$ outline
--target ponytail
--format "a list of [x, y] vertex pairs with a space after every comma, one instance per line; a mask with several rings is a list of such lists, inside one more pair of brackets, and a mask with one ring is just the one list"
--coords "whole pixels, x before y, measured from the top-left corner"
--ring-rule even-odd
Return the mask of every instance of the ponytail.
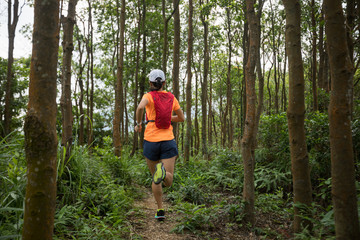
[[151, 82], [152, 84], [151, 88], [150, 86], [150, 91], [158, 91], [160, 88], [161, 90], [161, 88], [163, 84], [162, 80], [159, 76], [157, 79], [156, 77], [156, 82]]

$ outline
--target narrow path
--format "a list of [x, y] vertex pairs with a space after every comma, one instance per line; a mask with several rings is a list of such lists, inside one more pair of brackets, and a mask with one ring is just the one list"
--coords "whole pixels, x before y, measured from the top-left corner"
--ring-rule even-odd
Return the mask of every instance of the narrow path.
[[[177, 222], [177, 217], [176, 212], [171, 210], [171, 204], [165, 201], [164, 202], [164, 208], [166, 212], [166, 219], [163, 221], [159, 221], [154, 218], [156, 211], [157, 207], [156, 202], [152, 194], [150, 189], [144, 189], [145, 193], [146, 194], [144, 198], [136, 202], [135, 203], [135, 207], [139, 209], [142, 216], [141, 218], [138, 217], [131, 219], [132, 231], [132, 235], [131, 239], [158, 240], [175, 240], [186, 239], [184, 240], [198, 239], [196, 236], [188, 234], [180, 234], [172, 233], [171, 230], [176, 226]], [[163, 199], [166, 199], [165, 195]]]

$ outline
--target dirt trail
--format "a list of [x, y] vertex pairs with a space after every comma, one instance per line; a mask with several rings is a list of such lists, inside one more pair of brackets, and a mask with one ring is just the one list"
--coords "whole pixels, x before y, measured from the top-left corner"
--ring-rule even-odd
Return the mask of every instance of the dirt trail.
[[[196, 236], [185, 234], [180, 234], [172, 233], [171, 230], [176, 226], [177, 222], [176, 220], [177, 218], [175, 211], [171, 211], [171, 206], [168, 202], [164, 201], [164, 208], [166, 212], [166, 219], [163, 221], [159, 221], [154, 218], [156, 211], [157, 207], [156, 202], [150, 190], [144, 190], [146, 195], [144, 198], [137, 202], [135, 202], [135, 207], [139, 208], [140, 211], [143, 215], [141, 219], [138, 217], [132, 220], [132, 233], [133, 237], [131, 239], [157, 240], [177, 240], [184, 239], [188, 240], [193, 239], [197, 239]], [[165, 195], [163, 199], [166, 199]]]
[[[145, 196], [134, 204], [136, 209], [139, 210], [130, 217], [131, 230], [130, 239], [143, 240], [194, 240], [200, 239], [237, 240], [257, 240], [261, 239], [251, 232], [235, 230], [227, 230], [223, 228], [219, 228], [205, 236], [201, 236], [189, 233], [178, 234], [171, 232], [178, 222], [177, 219], [180, 218], [169, 202], [165, 201], [163, 202], [166, 213], [166, 219], [162, 222], [155, 219], [154, 217], [157, 207], [156, 202], [152, 194], [150, 189], [143, 189]], [[162, 199], [166, 199], [165, 195]]]

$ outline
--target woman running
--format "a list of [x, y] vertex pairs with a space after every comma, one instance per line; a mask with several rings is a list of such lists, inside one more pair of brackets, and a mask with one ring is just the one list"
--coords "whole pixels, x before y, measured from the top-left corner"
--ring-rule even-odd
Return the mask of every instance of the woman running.
[[[168, 187], [172, 186], [175, 162], [178, 152], [177, 146], [174, 138], [173, 129], [171, 122], [183, 122], [185, 118], [177, 99], [169, 92], [164, 91], [163, 89], [165, 85], [165, 75], [163, 71], [157, 69], [151, 71], [149, 75], [150, 92], [145, 94], [144, 95], [136, 110], [136, 122], [135, 131], [140, 133], [142, 128], [144, 108], [146, 109], [147, 124], [144, 135], [143, 151], [147, 164], [152, 175], [152, 191], [158, 207], [155, 218], [159, 220], [164, 220], [165, 216], [165, 211], [163, 207], [162, 196], [162, 187], [161, 183]], [[172, 115], [173, 110], [176, 115]]]

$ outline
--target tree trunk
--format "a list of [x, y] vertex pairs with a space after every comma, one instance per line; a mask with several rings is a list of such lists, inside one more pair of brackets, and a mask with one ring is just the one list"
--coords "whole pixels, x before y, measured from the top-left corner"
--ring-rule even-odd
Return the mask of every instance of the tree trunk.
[[187, 63], [187, 74], [186, 95], [186, 137], [184, 149], [184, 158], [185, 162], [188, 162], [190, 158], [190, 144], [192, 128], [191, 111], [191, 103], [192, 99], [191, 92], [192, 68], [192, 64], [193, 44], [193, 4], [192, 0], [189, 0], [189, 9], [188, 30], [188, 42]]
[[313, 101], [313, 111], [318, 111], [318, 103], [317, 84], [317, 42], [316, 24], [315, 9], [315, 0], [311, 0], [311, 15], [312, 35], [312, 75], [311, 77], [312, 81]]
[[287, 110], [287, 104], [286, 87], [286, 69], [287, 59], [287, 55], [285, 52], [284, 63], [284, 68], [282, 78], [283, 85], [282, 92], [282, 97], [283, 95], [282, 100], [283, 100], [282, 102], [283, 112], [286, 112]]
[[[262, 13], [262, 9], [264, 1], [265, 0], [259, 0], [258, 11], [257, 15], [256, 15], [258, 23], [258, 34], [257, 43], [258, 49], [257, 47], [256, 67], [257, 75], [259, 83], [258, 84], [258, 95], [259, 93], [258, 103], [256, 111], [255, 126], [255, 130], [254, 135], [256, 138], [258, 130], [258, 126], [263, 109], [264, 89], [264, 77], [262, 72], [261, 61], [260, 49], [261, 33], [261, 25], [260, 25]], [[256, 141], [254, 141], [253, 150], [254, 153], [256, 146]]]
[[[276, 43], [275, 35], [275, 22], [274, 17], [275, 11], [274, 11], [272, 6], [272, 2], [270, 0], [270, 4], [272, 13], [271, 15], [272, 41], [274, 68], [274, 78], [275, 88], [274, 101], [275, 113], [279, 113], [279, 88], [278, 69], [278, 54], [277, 49], [278, 47]], [[270, 104], [270, 108], [271, 110], [271, 106]]]
[[[202, 115], [201, 134], [201, 138], [202, 148], [201, 146], [203, 157], [208, 160], [207, 138], [207, 90], [209, 70], [209, 55], [208, 34], [209, 36], [207, 16], [203, 14], [202, 13], [200, 17], [204, 28], [203, 38], [204, 42], [204, 75], [201, 87], [201, 103]], [[200, 1], [200, 4], [203, 5], [202, 1]], [[199, 131], [199, 129], [196, 130]]]
[[242, 140], [242, 155], [244, 166], [244, 181], [243, 198], [245, 202], [245, 220], [252, 225], [255, 223], [255, 212], [254, 204], [255, 200], [254, 171], [255, 160], [254, 158], [253, 147], [255, 139], [256, 129], [256, 101], [255, 82], [256, 78], [255, 74], [255, 70], [257, 59], [257, 53], [260, 46], [258, 45], [259, 31], [259, 22], [255, 12], [254, 6], [255, 2], [254, 0], [246, 0], [246, 11], [249, 30], [249, 49], [247, 62], [245, 72], [246, 70], [246, 96], [247, 100], [246, 111], [246, 116], [244, 134]]
[[125, 13], [125, 0], [121, 0], [120, 27], [119, 25], [120, 31], [120, 41], [119, 54], [117, 68], [117, 79], [115, 89], [115, 105], [113, 125], [113, 134], [114, 148], [114, 152], [117, 157], [121, 157], [121, 152], [122, 142], [120, 128], [120, 124], [123, 119], [123, 103], [124, 99], [123, 94], [123, 69], [124, 47], [124, 43], [125, 21], [126, 18]]
[[162, 0], [162, 14], [164, 27], [163, 32], [163, 44], [162, 61], [162, 69], [166, 76], [167, 68], [167, 60], [168, 42], [168, 36], [167, 38], [168, 32], [168, 21], [171, 19], [167, 20], [166, 15], [166, 11], [165, 0]]
[[4, 117], [4, 136], [8, 135], [11, 131], [11, 125], [12, 113], [11, 115], [13, 95], [12, 86], [13, 76], [12, 67], [14, 60], [13, 56], [14, 46], [15, 34], [19, 16], [19, 0], [14, 0], [13, 11], [12, 10], [12, 1], [8, 0], [8, 35], [9, 40], [8, 44], [8, 58], [7, 73], [6, 92], [5, 96]]
[[[224, 116], [224, 120], [223, 120], [225, 125], [224, 129], [225, 131], [229, 133], [228, 140], [228, 147], [232, 149], [233, 143], [233, 133], [232, 112], [232, 96], [231, 75], [231, 68], [232, 48], [232, 44], [231, 27], [231, 23], [230, 8], [226, 8], [227, 18], [227, 25], [228, 29], [227, 33], [228, 43], [228, 57], [227, 74], [227, 78], [226, 82], [227, 90], [226, 95], [227, 99], [226, 108]], [[229, 122], [228, 126], [226, 126], [227, 122], [227, 117], [229, 114]], [[226, 131], [227, 129], [230, 131]]]
[[[139, 13], [138, 28], [138, 32], [136, 46], [136, 66], [135, 73], [134, 100], [134, 106], [137, 106], [138, 104], [138, 83], [140, 63], [140, 46], [141, 30], [142, 18], [141, 11], [140, 7], [139, 8]], [[131, 156], [133, 156], [138, 147], [138, 132], [135, 132], [134, 130], [133, 144], [132, 151], [130, 155]], [[134, 111], [134, 115], [133, 118], [136, 122], [136, 111]], [[138, 6], [140, 6], [140, 1], [139, 2]]]
[[67, 163], [71, 153], [71, 149], [73, 138], [72, 134], [73, 126], [72, 100], [71, 95], [71, 67], [72, 53], [74, 48], [73, 39], [73, 33], [75, 21], [75, 14], [76, 10], [77, 0], [70, 0], [68, 7], [68, 13], [67, 17], [62, 17], [61, 21], [63, 25], [63, 40], [62, 44], [63, 48], [62, 78], [62, 93], [60, 101], [61, 110], [62, 114], [62, 138], [61, 145], [66, 149], [65, 156], [65, 163]]
[[[172, 71], [173, 89], [173, 93], [176, 98], [180, 101], [180, 91], [179, 84], [180, 64], [180, 48], [181, 40], [180, 33], [181, 35], [180, 26], [180, 20], [179, 3], [178, 5], [179, 0], [173, 0], [174, 14], [174, 37], [173, 58], [173, 67]], [[173, 123], [173, 130], [176, 141], [177, 143], [178, 141], [179, 134], [178, 123]]]
[[[347, 40], [347, 44], [348, 46], [350, 59], [352, 63], [353, 67], [354, 65], [354, 50], [353, 35], [355, 24], [354, 22], [356, 18], [355, 7], [355, 0], [347, 0], [346, 11]], [[353, 97], [354, 93], [353, 92], [354, 88], [352, 86], [351, 91], [351, 96], [352, 94], [350, 106], [351, 118], [352, 120], [353, 106], [354, 101]], [[357, 7], [360, 8], [360, 6]]]
[[84, 94], [84, 90], [83, 77], [82, 77], [84, 69], [87, 63], [88, 60], [87, 57], [83, 64], [82, 62], [83, 52], [84, 51], [81, 46], [82, 46], [82, 41], [80, 37], [78, 37], [78, 41], [79, 59], [79, 64], [80, 68], [79, 70], [78, 79], [80, 91], [79, 102], [78, 101], [79, 113], [79, 120], [78, 118], [79, 124], [79, 144], [82, 145], [84, 144], [84, 112], [83, 108]]
[[[290, 149], [293, 180], [294, 204], [295, 202], [294, 213], [293, 228], [294, 232], [300, 232], [303, 227], [311, 227], [311, 223], [304, 217], [302, 211], [305, 211], [309, 208], [299, 207], [297, 206], [300, 204], [310, 207], [312, 200], [312, 191], [310, 177], [309, 161], [305, 136], [304, 117], [305, 119], [305, 99], [304, 94], [305, 84], [303, 70], [303, 66], [301, 50], [301, 34], [300, 30], [301, 14], [301, 8], [299, 0], [283, 0], [286, 12], [286, 49], [289, 60], [289, 105], [287, 113], [289, 134]], [[305, 215], [307, 218], [311, 218], [310, 212], [306, 212]]]
[[[243, 68], [242, 88], [242, 97], [241, 114], [242, 118], [241, 125], [241, 137], [243, 136], [243, 132], [245, 127], [246, 111], [246, 70], [245, 72], [246, 67], [246, 63], [248, 59], [249, 44], [248, 33], [248, 23], [246, 20], [244, 24], [244, 29], [242, 41], [243, 57], [243, 64], [242, 68]], [[247, 18], [246, 14], [246, 4], [244, 4], [244, 8], [245, 18]], [[241, 143], [241, 139], [240, 137], [240, 141]]]
[[195, 74], [195, 79], [196, 77], [195, 83], [196, 81], [195, 88], [195, 120], [195, 130], [196, 130], [194, 135], [195, 139], [194, 144], [194, 150], [195, 154], [198, 154], [200, 147], [199, 125], [198, 118], [198, 82], [199, 84], [198, 77], [198, 72], [199, 74], [198, 70]]
[[34, 20], [32, 57], [31, 61], [28, 112], [25, 119], [24, 129], [25, 135], [25, 148], [27, 164], [27, 184], [26, 188], [24, 221], [22, 239], [26, 240], [43, 239], [52, 239], [53, 232], [56, 198], [56, 184], [57, 142], [56, 122], [57, 108], [56, 102], [57, 86], [57, 63], [59, 43], [59, 0], [47, 0], [45, 5], [44, 1], [36, 0], [34, 7]]
[[87, 141], [88, 146], [91, 146], [93, 141], [93, 110], [94, 104], [93, 100], [94, 96], [94, 78], [93, 69], [94, 65], [93, 48], [93, 35], [92, 14], [92, 9], [91, 0], [88, 0], [89, 10], [89, 31], [90, 37], [89, 44], [88, 49], [89, 47], [89, 64], [88, 93], [88, 117], [87, 121], [88, 131], [88, 143]]
[[319, 21], [320, 21], [319, 32], [319, 42], [318, 46], [319, 50], [319, 63], [318, 80], [318, 84], [319, 88], [324, 89], [325, 89], [324, 72], [324, 57], [325, 53], [324, 48], [324, 27], [323, 20], [324, 22], [323, 15], [323, 9], [322, 7]]
[[343, 13], [342, 4], [342, 0], [324, 0], [325, 22], [325, 28], [327, 39], [331, 78], [331, 92], [329, 110], [330, 133], [332, 190], [332, 196], [334, 208], [335, 224], [336, 239], [360, 239], [360, 235], [355, 180], [355, 175], [353, 149], [351, 126], [351, 92], [353, 81], [353, 67], [347, 43], [345, 20]]
[[[140, 94], [141, 98], [144, 94], [145, 90], [146, 77], [144, 77], [148, 74], [146, 73], [147, 69], [146, 65], [147, 57], [146, 36], [147, 38], [146, 23], [146, 10], [147, 12], [146, 5], [146, 1], [144, 0], [142, 0], [142, 7], [143, 5], [142, 13], [143, 19], [142, 24], [143, 40], [142, 44], [143, 46], [142, 53], [143, 51], [143, 55], [142, 64], [143, 62], [142, 69], [142, 73], [140, 81]], [[142, 130], [140, 134], [140, 147], [141, 149], [143, 145], [144, 135], [145, 128], [142, 128]], [[166, 75], [165, 71], [164, 72]]]
[[[212, 107], [212, 94], [213, 88], [212, 71], [210, 63], [209, 70], [210, 74], [209, 81], [209, 102], [208, 119], [208, 142], [210, 146], [213, 144], [212, 127], [212, 118], [213, 114]], [[211, 62], [211, 50], [209, 49], [209, 62]], [[211, 47], [211, 42], [209, 42], [209, 48]]]

